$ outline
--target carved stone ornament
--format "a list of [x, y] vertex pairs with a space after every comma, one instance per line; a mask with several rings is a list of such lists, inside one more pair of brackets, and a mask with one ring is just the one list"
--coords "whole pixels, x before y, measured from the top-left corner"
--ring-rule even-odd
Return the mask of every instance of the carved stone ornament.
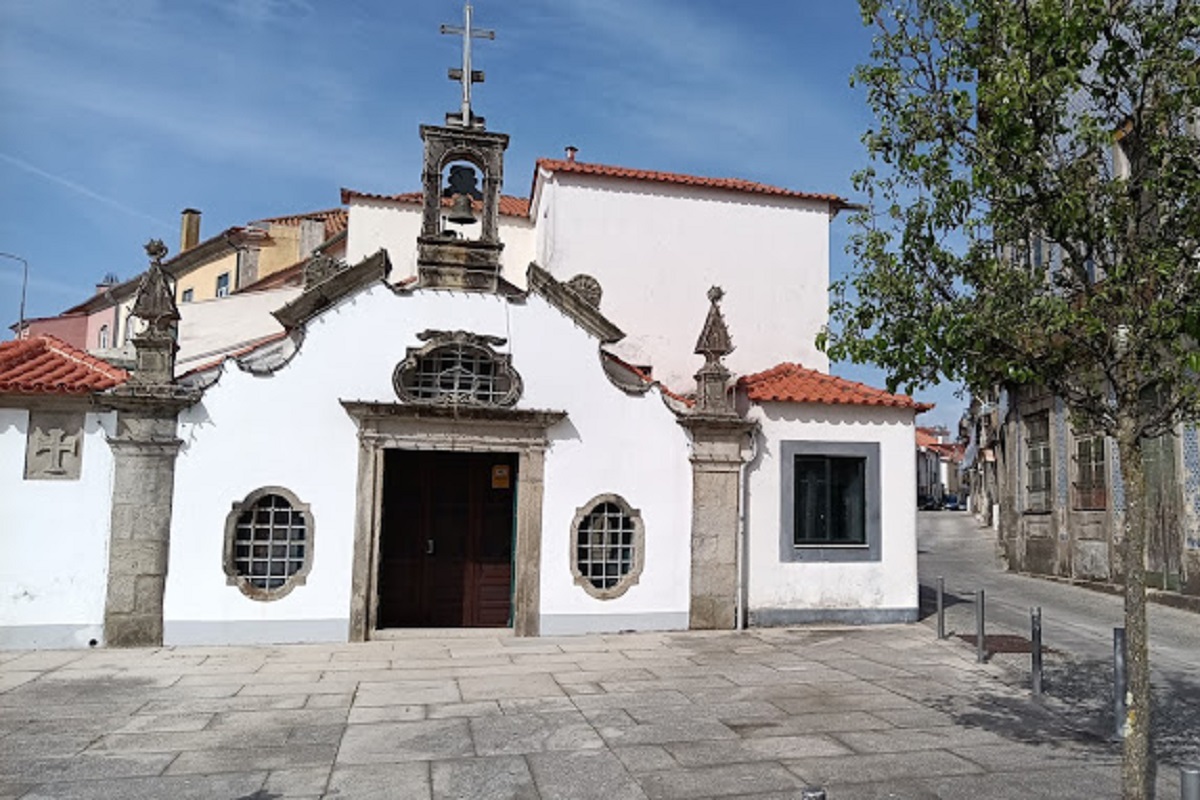
[[603, 293], [601, 285], [597, 279], [590, 275], [584, 274], [579, 274], [567, 281], [565, 285], [591, 307], [599, 309]]
[[719, 305], [725, 293], [720, 287], [714, 286], [708, 292], [710, 308], [694, 352], [705, 356], [705, 364], [695, 376], [697, 387], [695, 412], [706, 415], [732, 416], [736, 413], [726, 391], [726, 383], [731, 374], [720, 360], [733, 351], [733, 344]]
[[710, 301], [710, 309], [695, 348], [695, 353], [700, 355], [722, 357], [731, 353], [734, 349], [728, 329], [719, 306], [724, 294], [724, 290], [717, 286], [713, 286], [709, 291], [707, 296]]
[[324, 254], [314, 254], [305, 264], [303, 271], [304, 288], [308, 289], [323, 282], [335, 274], [347, 268], [347, 265], [337, 259]]
[[427, 344], [419, 348], [410, 348], [404, 361], [397, 365], [393, 374], [393, 386], [400, 400], [407, 403], [447, 406], [486, 406], [509, 407], [519, 401], [523, 388], [522, 378], [512, 367], [510, 355], [496, 352], [494, 348], [506, 344], [504, 338], [459, 331], [452, 332], [427, 330], [416, 337]]
[[154, 239], [144, 246], [151, 262], [138, 287], [131, 314], [147, 322], [147, 330], [157, 332], [165, 329], [172, 322], [178, 321], [180, 317], [174, 298], [174, 294], [162, 266], [162, 258], [167, 254], [167, 249], [161, 240]]

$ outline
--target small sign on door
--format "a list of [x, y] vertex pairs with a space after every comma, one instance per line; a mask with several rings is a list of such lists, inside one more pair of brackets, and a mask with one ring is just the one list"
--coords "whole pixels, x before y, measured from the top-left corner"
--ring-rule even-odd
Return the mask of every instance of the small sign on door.
[[491, 472], [491, 487], [494, 489], [509, 489], [511, 481], [511, 473], [509, 465], [493, 465]]

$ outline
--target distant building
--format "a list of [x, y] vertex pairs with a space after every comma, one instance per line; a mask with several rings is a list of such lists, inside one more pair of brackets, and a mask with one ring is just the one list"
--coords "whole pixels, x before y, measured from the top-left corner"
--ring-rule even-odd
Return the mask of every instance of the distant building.
[[[997, 526], [1000, 546], [1012, 570], [1092, 581], [1119, 583], [1122, 579], [1122, 536], [1125, 502], [1115, 443], [1103, 435], [1074, 427], [1063, 400], [1024, 390], [999, 392], [995, 401], [973, 403], [967, 426], [972, 440], [965, 463], [977, 497], [990, 499], [972, 507], [981, 520]], [[1148, 579], [1150, 588], [1200, 596], [1200, 440], [1195, 426], [1180, 426], [1177, 430], [1144, 443], [1148, 516]]]

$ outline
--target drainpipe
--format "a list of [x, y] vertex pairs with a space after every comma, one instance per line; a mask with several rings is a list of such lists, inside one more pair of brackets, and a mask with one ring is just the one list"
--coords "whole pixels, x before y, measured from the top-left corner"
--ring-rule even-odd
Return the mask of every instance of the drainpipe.
[[737, 599], [735, 618], [735, 629], [740, 631], [747, 627], [747, 615], [746, 610], [748, 589], [746, 577], [747, 527], [748, 485], [748, 469], [758, 456], [758, 429], [751, 430], [751, 445], [749, 458], [743, 461], [739, 468], [739, 500], [738, 527], [736, 543]]

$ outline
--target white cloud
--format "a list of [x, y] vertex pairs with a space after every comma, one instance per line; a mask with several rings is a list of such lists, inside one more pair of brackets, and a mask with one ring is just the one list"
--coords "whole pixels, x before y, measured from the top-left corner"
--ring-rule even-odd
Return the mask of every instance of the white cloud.
[[49, 172], [12, 155], [0, 152], [0, 160], [10, 165], [67, 189], [73, 193], [90, 199], [108, 206], [130, 216], [149, 221], [163, 228], [172, 229], [172, 225], [147, 213], [131, 207], [115, 199], [102, 194], [66, 177]]

